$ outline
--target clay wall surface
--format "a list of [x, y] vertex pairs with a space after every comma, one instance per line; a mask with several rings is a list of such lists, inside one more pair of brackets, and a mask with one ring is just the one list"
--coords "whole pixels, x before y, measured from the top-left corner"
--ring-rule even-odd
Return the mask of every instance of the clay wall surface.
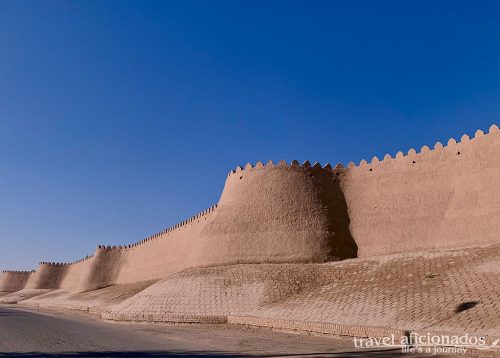
[[348, 169], [341, 176], [341, 187], [346, 197], [351, 233], [359, 246], [359, 257], [404, 252], [412, 252], [440, 248], [450, 248], [495, 242], [499, 241], [500, 225], [500, 135], [493, 126], [490, 134], [485, 135], [479, 130], [474, 139], [464, 136], [458, 144], [452, 139], [445, 148], [439, 142], [433, 150], [425, 146], [418, 154], [412, 149], [405, 157], [400, 152], [395, 159], [387, 157], [382, 161], [374, 160], [370, 163]]
[[209, 264], [261, 263], [306, 262], [322, 262], [336, 259], [356, 256], [356, 246], [347, 228], [348, 222], [345, 216], [345, 202], [335, 181], [335, 173], [327, 169], [312, 167], [308, 164], [301, 166], [296, 161], [291, 165], [281, 162], [275, 165], [269, 161], [266, 166], [260, 163], [253, 167], [249, 165], [243, 170], [239, 169], [228, 177], [213, 220], [204, 227], [198, 242], [199, 252], [197, 261]]
[[83, 269], [86, 276], [82, 277], [80, 283], [77, 287], [79, 288], [78, 291], [87, 291], [109, 286], [116, 283], [116, 279], [122, 263], [121, 259], [122, 253], [120, 250], [114, 249], [106, 249], [102, 247], [96, 250], [95, 254], [87, 267]]
[[76, 262], [67, 265], [64, 276], [60, 283], [60, 288], [71, 289], [77, 289], [80, 291], [89, 289], [86, 281], [88, 278], [90, 270], [95, 260], [95, 256], [90, 256]]
[[53, 263], [41, 262], [38, 267], [38, 268], [29, 278], [25, 288], [30, 289], [55, 289], [60, 288], [62, 282], [67, 271], [68, 265], [60, 264]]
[[203, 254], [200, 255], [200, 243], [203, 228], [212, 221], [217, 214], [217, 207], [215, 204], [208, 209], [186, 220], [135, 245], [130, 245], [118, 248], [121, 253], [121, 266], [115, 281], [117, 283], [126, 283], [158, 279], [182, 270], [186, 268], [206, 265], [212, 263], [205, 259]]
[[94, 257], [92, 256], [88, 256], [73, 263], [65, 263], [43, 262], [40, 263], [38, 268], [29, 278], [24, 288], [31, 289], [56, 289], [60, 288], [69, 289], [77, 289], [82, 290], [86, 289], [90, 286], [87, 281]]
[[23, 289], [26, 285], [30, 276], [34, 271], [3, 271], [0, 277], [0, 292], [14, 292]]

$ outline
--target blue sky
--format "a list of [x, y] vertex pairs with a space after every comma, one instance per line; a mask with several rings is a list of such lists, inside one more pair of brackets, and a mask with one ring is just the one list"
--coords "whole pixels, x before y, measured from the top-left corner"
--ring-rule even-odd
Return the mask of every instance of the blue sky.
[[98, 244], [125, 244], [137, 241], [200, 211], [218, 201], [227, 172], [238, 164], [273, 159], [347, 163], [447, 140], [500, 121], [500, 2], [496, 1], [143, 1], [84, 1], [0, 1], [0, 269], [32, 269], [40, 261], [72, 261], [91, 253]]

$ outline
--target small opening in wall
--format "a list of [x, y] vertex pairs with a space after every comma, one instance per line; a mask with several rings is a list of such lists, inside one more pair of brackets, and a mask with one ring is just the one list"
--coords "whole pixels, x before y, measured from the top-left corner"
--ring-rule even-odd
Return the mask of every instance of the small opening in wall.
[[241, 175], [239, 179], [242, 179], [242, 177]]
[[371, 169], [370, 167], [369, 171], [373, 171], [372, 167]]
[[413, 164], [416, 164], [416, 161], [412, 161]]
[[462, 153], [459, 151], [458, 150], [457, 155], [460, 155]]

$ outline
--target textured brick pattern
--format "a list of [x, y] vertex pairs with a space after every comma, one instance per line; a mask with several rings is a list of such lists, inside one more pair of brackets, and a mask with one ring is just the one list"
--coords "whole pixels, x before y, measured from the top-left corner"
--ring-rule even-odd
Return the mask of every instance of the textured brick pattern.
[[341, 267], [357, 261], [356, 268], [344, 271], [344, 275], [336, 277], [329, 283], [293, 296], [283, 301], [261, 307], [249, 313], [251, 317], [290, 321], [324, 323], [422, 331], [434, 331], [488, 335], [500, 337], [500, 288], [498, 284], [500, 277], [500, 244], [483, 247], [406, 255], [395, 255], [363, 260], [321, 265]]
[[500, 285], [500, 244], [480, 247], [442, 251], [432, 251], [415, 254], [385, 256], [368, 259], [357, 259], [325, 264], [291, 264], [239, 265], [185, 270], [153, 285], [104, 314], [104, 318], [120, 320], [196, 322], [223, 321], [229, 316], [229, 322], [284, 328], [290, 328], [339, 334], [370, 335], [408, 330], [415, 331], [433, 331], [500, 336]]
[[178, 314], [187, 317], [203, 316], [202, 322], [206, 322], [206, 316], [218, 317], [249, 312], [255, 308], [283, 300], [288, 297], [303, 291], [308, 290], [328, 282], [335, 276], [335, 267], [331, 266], [291, 264], [243, 265], [190, 269], [181, 272], [159, 282], [126, 301], [104, 316], [109, 319], [130, 320], [147, 320], [149, 315], [153, 315], [155, 321], [173, 321]]

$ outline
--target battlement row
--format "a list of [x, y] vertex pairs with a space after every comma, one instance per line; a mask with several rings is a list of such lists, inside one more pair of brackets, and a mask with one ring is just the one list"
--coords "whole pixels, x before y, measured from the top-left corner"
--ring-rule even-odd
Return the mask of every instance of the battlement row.
[[152, 235], [132, 245], [122, 246], [124, 248], [134, 247], [159, 237], [165, 234], [183, 227], [186, 225], [191, 223], [199, 219], [212, 212], [217, 208], [217, 204], [215, 204], [197, 214], [175, 225]]
[[318, 161], [311, 165], [311, 162], [307, 160], [301, 164], [296, 160], [292, 160], [289, 165], [285, 160], [280, 160], [276, 165], [271, 159], [264, 165], [261, 161], [257, 161], [255, 165], [248, 163], [243, 167], [239, 166], [229, 172], [228, 176], [239, 173], [245, 170], [256, 168], [284, 167], [309, 168], [317, 168], [331, 170], [344, 168], [343, 163], [338, 163], [334, 168], [329, 162], [322, 166]]
[[[207, 209], [181, 222], [151, 236], [136, 243], [127, 245], [112, 246], [108, 245], [98, 245], [97, 250], [118, 250], [131, 249], [141, 245], [151, 240], [159, 237], [164, 234], [171, 232], [197, 220], [214, 211], [217, 207], [217, 204], [211, 206]], [[40, 262], [39, 265], [62, 266], [68, 266], [80, 263], [94, 257], [94, 255], [90, 255], [78, 260], [70, 263], [48, 262]]]
[[199, 219], [212, 212], [217, 208], [217, 204], [214, 204], [207, 209], [179, 223], [159, 232], [152, 235], [138, 242], [132, 244], [126, 245], [113, 246], [105, 245], [98, 245], [98, 249], [110, 250], [114, 250], [116, 249], [120, 250], [125, 249], [130, 249], [141, 245], [149, 241], [157, 238], [165, 234], [169, 233], [173, 231], [181, 228]]
[[3, 270], [2, 273], [5, 274], [11, 273], [12, 274], [30, 274], [34, 272], [34, 270], [28, 271], [9, 270]]
[[[377, 163], [407, 156], [411, 156], [430, 152], [433, 150], [441, 150], [455, 145], [459, 143], [464, 143], [488, 135], [499, 132], [499, 127], [495, 124], [490, 126], [488, 134], [486, 134], [480, 129], [476, 131], [473, 138], [466, 134], [462, 135], [459, 142], [453, 138], [449, 139], [445, 147], [441, 142], [437, 142], [432, 149], [425, 144], [418, 153], [413, 147], [408, 150], [406, 156], [401, 150], [393, 157], [389, 154], [384, 155], [383, 159], [381, 161], [376, 155], [372, 158], [370, 163], [364, 159], [361, 160], [358, 165], [351, 161], [347, 166], [348, 168], [361, 167], [371, 164]], [[248, 163], [243, 167], [239, 166], [229, 172], [228, 177], [234, 174], [238, 174], [242, 171], [257, 168], [285, 167], [308, 168], [319, 168], [332, 171], [343, 169], [344, 165], [341, 163], [336, 164], [334, 168], [330, 163], [323, 165], [317, 162], [313, 164], [307, 160], [301, 164], [297, 160], [293, 160], [288, 164], [285, 160], [281, 160], [276, 164], [271, 159], [265, 164], [258, 160], [255, 165]]]
[[87, 260], [93, 257], [93, 255], [89, 255], [85, 257], [76, 261], [68, 263], [52, 262], [40, 262], [39, 265], [43, 265], [60, 266], [67, 266], [74, 265]]
[[[428, 153], [432, 151], [443, 150], [454, 146], [461, 143], [466, 143], [479, 138], [499, 132], [499, 127], [495, 124], [491, 125], [488, 134], [486, 134], [480, 129], [476, 131], [474, 137], [471, 138], [469, 135], [465, 134], [461, 136], [460, 141], [455, 140], [454, 138], [450, 138], [447, 142], [446, 146], [440, 142], [436, 142], [432, 150], [428, 145], [423, 145], [418, 153], [413, 147], [408, 150], [406, 155], [401, 151], [397, 152], [394, 158], [389, 154], [386, 154], [381, 161], [377, 156], [373, 157], [370, 163], [369, 163], [364, 159], [360, 161], [359, 166], [360, 167], [367, 165], [405, 157], [408, 156], [413, 156]], [[356, 167], [355, 163], [350, 162], [348, 167]]]

